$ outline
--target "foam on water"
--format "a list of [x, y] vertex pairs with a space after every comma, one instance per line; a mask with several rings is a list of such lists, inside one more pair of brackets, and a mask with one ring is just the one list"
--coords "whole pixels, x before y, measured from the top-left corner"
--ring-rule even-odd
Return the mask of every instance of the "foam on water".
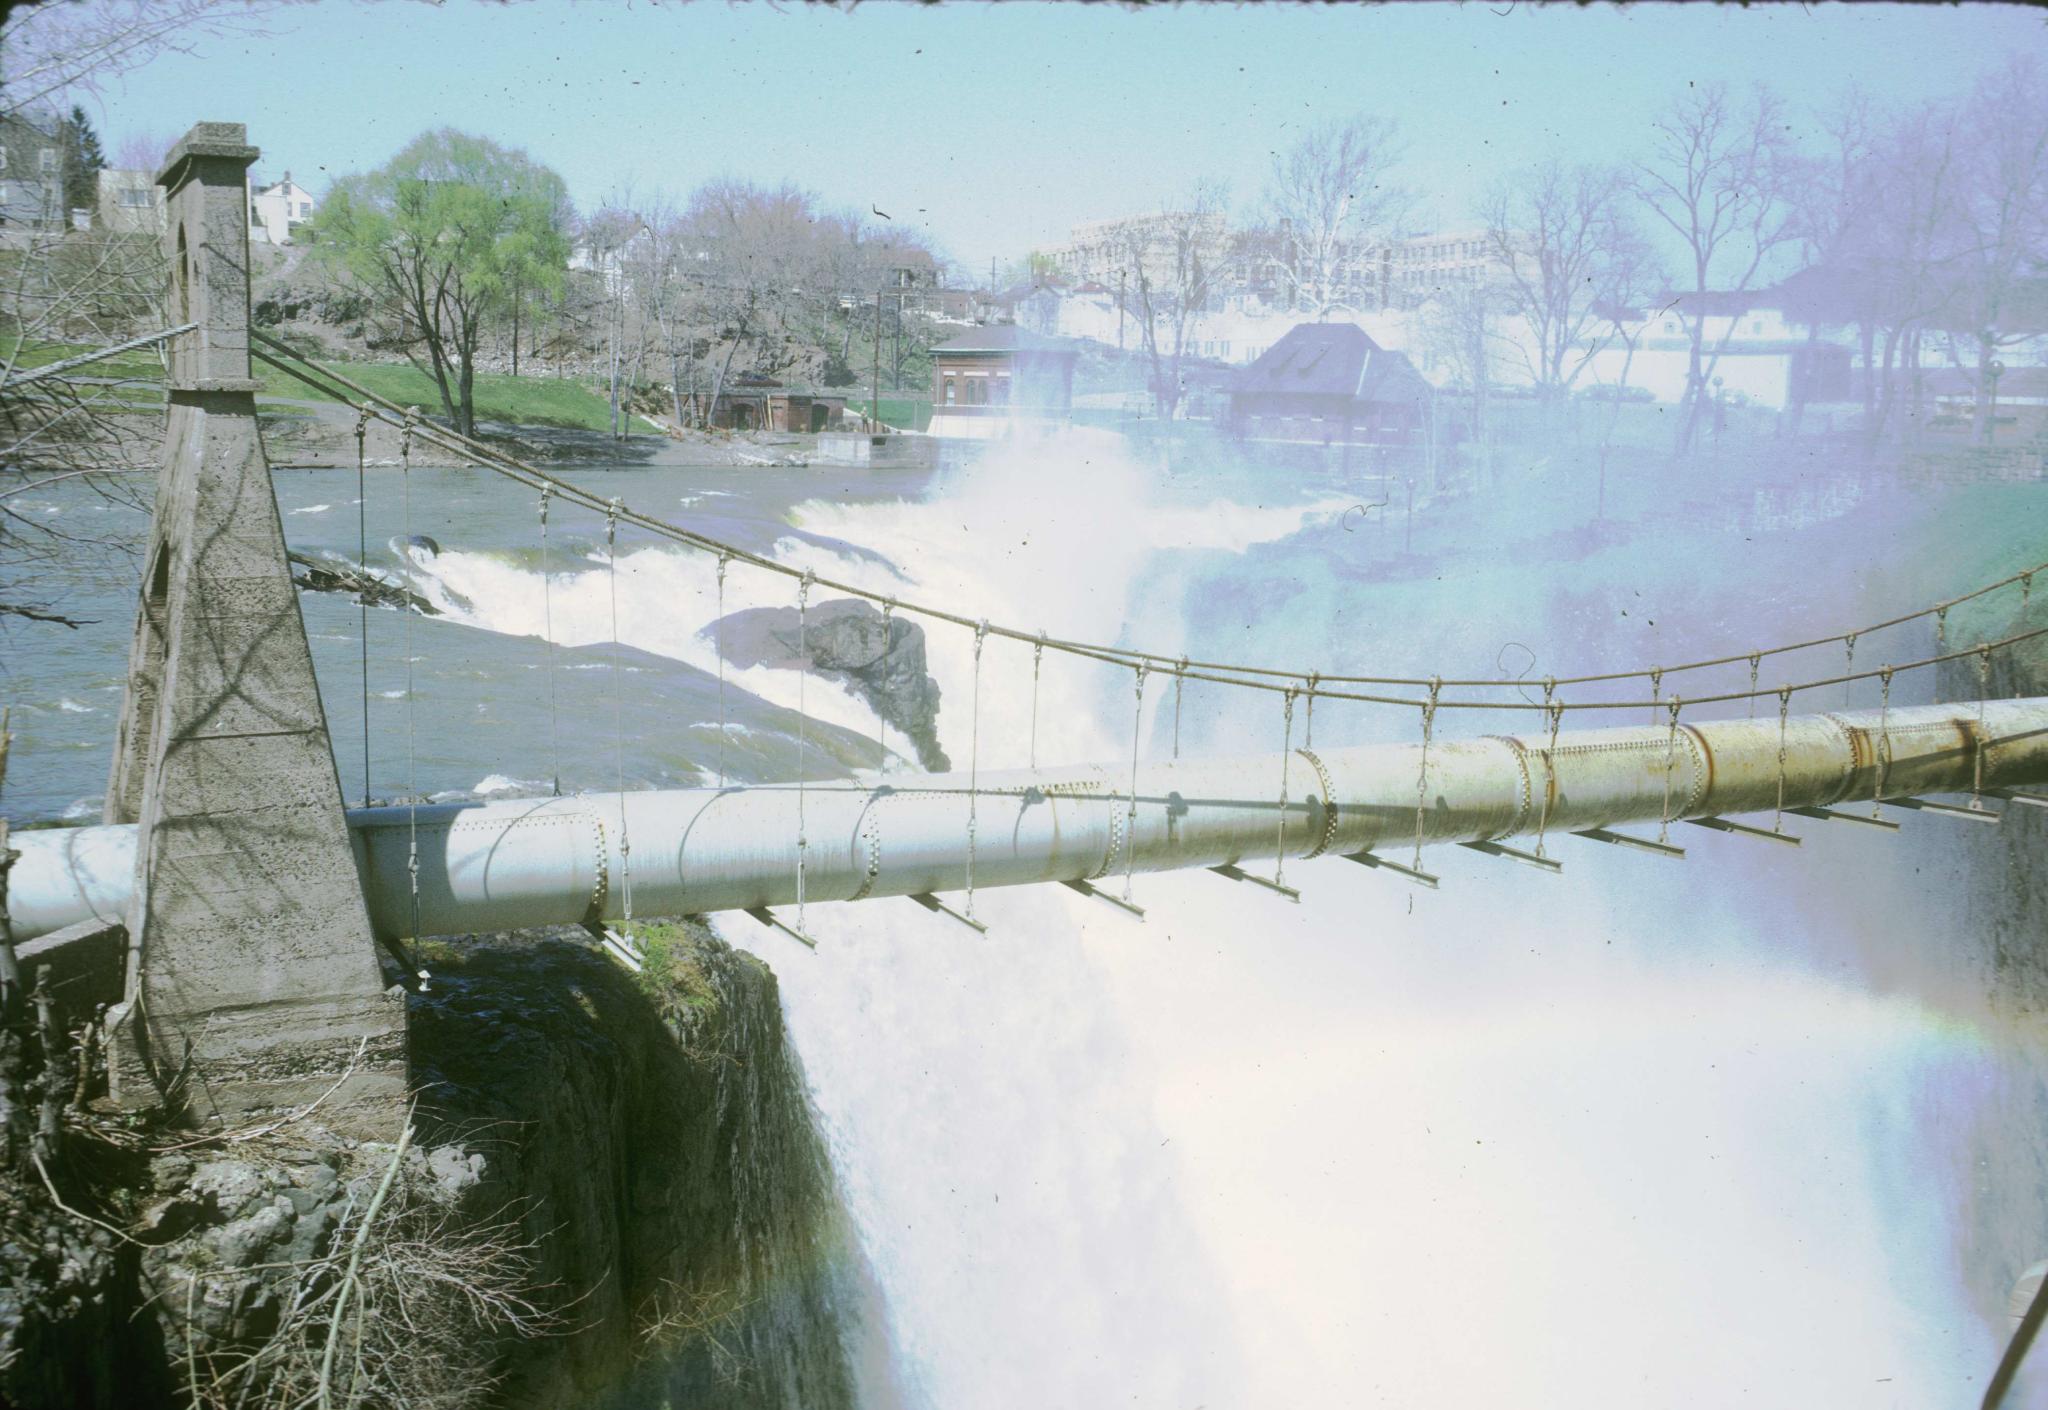
[[[1968, 1093], [1990, 1061], [1968, 1033], [1921, 1009], [1806, 973], [1797, 923], [1766, 918], [1768, 885], [1745, 898], [1606, 856], [1574, 859], [1569, 889], [1479, 861], [1425, 903], [1335, 861], [1288, 872], [1308, 892], [1299, 908], [1203, 874], [1140, 879], [1143, 926], [1052, 887], [982, 893], [986, 940], [901, 901], [813, 909], [819, 952], [801, 955], [744, 921], [719, 928], [771, 958], [850, 1206], [885, 1293], [892, 1338], [911, 1393], [925, 1405], [1108, 1404], [1913, 1405], [1943, 1403], [1996, 1353], [1952, 1271], [1953, 1202], [1900, 1194], [1943, 1185], [1942, 1159], [1913, 1114], [1934, 1093]], [[921, 505], [804, 506], [803, 527], [878, 549], [913, 577], [912, 593], [970, 613], [1168, 650], [1184, 638], [1183, 603], [1153, 599], [1162, 549], [1239, 552], [1341, 506], [1164, 508], [1147, 503], [1142, 472], [1091, 449], [1068, 460], [998, 453], [943, 499]], [[1040, 759], [1128, 758], [1131, 673], [1060, 660], [1038, 685]], [[983, 656], [982, 766], [1022, 763], [1030, 724], [1030, 648], [997, 642]], [[962, 767], [971, 741], [972, 638], [940, 628], [930, 650], [948, 699], [940, 734]], [[1297, 657], [1278, 622], [1267, 659]], [[1167, 678], [1155, 676], [1147, 709], [1168, 707]], [[1424, 623], [1402, 654], [1429, 659]], [[1662, 943], [1676, 914], [1686, 951]]]
[[[1862, 866], [1854, 839], [1815, 835], [1794, 859], [1741, 853], [1670, 868], [1588, 847], [1559, 882], [1473, 858], [1445, 858], [1446, 891], [1417, 898], [1341, 861], [1289, 867], [1301, 906], [1203, 874], [1139, 878], [1143, 925], [1056, 887], [981, 893], [985, 938], [899, 900], [810, 908], [813, 955], [742, 919], [719, 929], [772, 961], [847, 1203], [883, 1292], [888, 1336], [910, 1398], [919, 1406], [1158, 1405], [1903, 1406], [1954, 1403], [1997, 1355], [1954, 1260], [1959, 1195], [1924, 1108], [1981, 1101], [1995, 1061], [1968, 1026], [1818, 971], [1811, 958], [1861, 911], [1781, 904], [1789, 889]], [[996, 450], [925, 503], [803, 503], [791, 518], [804, 534], [878, 550], [886, 563], [788, 535], [774, 552], [791, 565], [1057, 635], [1181, 650], [1203, 605], [1176, 585], [1230, 580], [1233, 558], [1344, 510], [1350, 498], [1177, 504], [1101, 437]], [[938, 732], [959, 768], [1023, 765], [1035, 719], [1029, 645], [989, 641], [977, 683], [971, 632], [938, 625], [926, 637], [944, 697]], [[670, 545], [622, 542], [616, 585], [621, 641], [713, 672], [714, 559]], [[1129, 760], [1133, 673], [1047, 655], [1034, 698], [1040, 761]], [[547, 613], [531, 559], [456, 548], [411, 562], [419, 587], [460, 622], [538, 637]], [[552, 587], [552, 635], [569, 647], [612, 640], [611, 565], [560, 554]], [[1403, 666], [1434, 659], [1429, 621], [1377, 623], [1375, 647]], [[795, 604], [794, 584], [734, 567], [725, 608]], [[1274, 619], [1246, 657], [1306, 660], [1322, 638]], [[810, 712], [865, 733], [874, 722], [860, 702], [813, 679]], [[794, 672], [728, 670], [739, 687], [794, 707]], [[1145, 697], [1147, 749], [1171, 705], [1171, 676], [1153, 675]], [[1278, 707], [1193, 700], [1271, 725], [1279, 745]], [[1526, 615], [1519, 598], [1481, 604], [1510, 622]]]

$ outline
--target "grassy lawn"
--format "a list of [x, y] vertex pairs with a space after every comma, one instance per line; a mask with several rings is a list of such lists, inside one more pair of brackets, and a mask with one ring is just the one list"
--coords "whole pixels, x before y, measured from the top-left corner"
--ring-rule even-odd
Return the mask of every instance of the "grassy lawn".
[[[478, 373], [474, 389], [476, 415], [482, 420], [599, 431], [609, 429], [609, 404], [605, 397], [579, 381]], [[442, 404], [433, 379], [410, 364], [346, 362], [334, 361], [335, 370], [378, 395], [403, 405], [417, 405], [426, 415], [438, 414]], [[301, 400], [334, 400], [260, 361], [255, 368], [268, 396]], [[636, 416], [630, 428], [637, 433], [658, 433], [656, 427]]]
[[[887, 425], [901, 429], [923, 431], [928, 428], [932, 414], [932, 403], [928, 397], [894, 397], [885, 395], [879, 399], [880, 419]], [[859, 415], [868, 415], [869, 398], [853, 397], [848, 400], [848, 408]]]
[[[479, 373], [475, 387], [475, 414], [483, 420], [597, 431], [608, 430], [609, 406], [605, 396], [579, 381]], [[431, 377], [408, 364], [335, 362], [335, 369], [375, 393], [403, 405], [417, 405], [430, 416], [440, 413], [440, 397]], [[163, 370], [153, 350], [144, 349], [78, 368], [78, 376], [132, 379], [160, 384]], [[254, 365], [267, 397], [301, 400], [334, 400], [260, 361]], [[14, 365], [28, 371], [88, 350], [87, 345], [36, 341], [20, 346]], [[160, 404], [162, 395], [137, 388], [123, 391], [124, 400]], [[658, 429], [640, 417], [633, 417], [632, 432], [658, 434]], [[14, 347], [0, 336], [0, 359]]]

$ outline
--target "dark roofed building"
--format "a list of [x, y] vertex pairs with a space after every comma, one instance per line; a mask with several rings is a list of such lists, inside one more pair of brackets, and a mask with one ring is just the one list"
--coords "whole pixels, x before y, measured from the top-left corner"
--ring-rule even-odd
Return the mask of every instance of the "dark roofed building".
[[934, 415], [930, 434], [980, 440], [1004, 434], [1020, 420], [1065, 422], [1071, 416], [1073, 372], [1079, 351], [1071, 340], [1038, 334], [1010, 323], [975, 328], [932, 349]]
[[846, 399], [842, 394], [787, 387], [774, 379], [747, 372], [722, 391], [711, 408], [710, 421], [714, 427], [731, 430], [818, 433], [832, 429], [841, 421]]
[[1411, 445], [1419, 443], [1433, 390], [1404, 355], [1381, 347], [1359, 327], [1345, 323], [1298, 324], [1239, 374], [1230, 394], [1230, 426], [1240, 436], [1324, 444]]

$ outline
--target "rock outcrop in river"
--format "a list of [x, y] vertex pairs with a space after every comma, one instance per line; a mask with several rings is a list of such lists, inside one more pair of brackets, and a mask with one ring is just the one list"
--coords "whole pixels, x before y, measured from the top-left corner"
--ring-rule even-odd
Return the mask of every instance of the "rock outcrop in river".
[[756, 608], [733, 613], [700, 632], [706, 641], [721, 640], [726, 660], [738, 667], [800, 668], [806, 657], [814, 673], [845, 683], [891, 727], [911, 742], [921, 768], [938, 773], [951, 767], [935, 733], [942, 691], [928, 672], [923, 628], [916, 623], [883, 614], [865, 600], [837, 599], [812, 604], [801, 630], [795, 608]]

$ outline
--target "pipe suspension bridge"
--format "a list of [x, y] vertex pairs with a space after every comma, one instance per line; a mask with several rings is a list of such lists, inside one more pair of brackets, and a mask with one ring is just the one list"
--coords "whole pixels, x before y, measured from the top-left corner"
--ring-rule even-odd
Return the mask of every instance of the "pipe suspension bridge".
[[[1450, 846], [1557, 874], [1563, 838], [1679, 859], [1690, 836], [1796, 847], [1795, 823], [1897, 831], [1906, 817], [1995, 825], [2004, 806], [2048, 807], [2048, 701], [1988, 699], [1995, 664], [2048, 630], [2025, 627], [2035, 568], [1886, 621], [1719, 657], [1531, 682], [1322, 672], [1299, 665], [1213, 661], [1034, 632], [816, 575], [603, 496], [423, 418], [251, 328], [243, 184], [256, 153], [237, 124], [199, 124], [164, 166], [173, 316], [165, 451], [103, 826], [21, 834], [0, 908], [23, 959], [119, 931], [127, 996], [107, 1022], [116, 1097], [144, 1102], [174, 1090], [205, 1119], [290, 1104], [334, 1084], [339, 1120], [379, 1131], [405, 1083], [404, 1015], [375, 953], [427, 935], [582, 923], [631, 961], [619, 924], [639, 918], [740, 910], [810, 946], [812, 905], [903, 897], [979, 931], [978, 890], [1057, 883], [1143, 919], [1136, 874], [1198, 868], [1294, 900], [1307, 862], [1363, 864], [1401, 882], [1436, 887], [1429, 849]], [[603, 520], [617, 640], [617, 532], [626, 526], [706, 555], [715, 563], [721, 624], [729, 573], [781, 578], [797, 611], [799, 760], [796, 779], [763, 787], [721, 779], [718, 787], [449, 805], [345, 806], [256, 421], [252, 358], [357, 411], [358, 468], [371, 421], [397, 427], [407, 537], [413, 444], [461, 456], [530, 498], [547, 592], [550, 516], [573, 508]], [[947, 774], [856, 781], [808, 778], [808, 622], [818, 593], [851, 598], [972, 640], [968, 768]], [[1133, 697], [1131, 757], [1074, 766], [1038, 766], [1034, 728], [1046, 656], [1129, 672]], [[1030, 647], [1034, 735], [1031, 768], [983, 769], [980, 702], [988, 643]], [[1190, 681], [1270, 700], [1277, 750], [1206, 759], [1179, 754], [1179, 696]], [[1410, 742], [1316, 750], [1314, 707], [1341, 702], [1411, 717]], [[2014, 631], [1952, 645], [1950, 612], [1995, 598], [2015, 608]], [[1148, 759], [1142, 746], [1146, 696], [1172, 687], [1176, 717], [1172, 757]], [[1477, 712], [1517, 712], [1529, 729], [1479, 738], [1442, 727]], [[1871, 666], [1872, 647], [1932, 624], [1933, 652]], [[1821, 693], [1863, 682], [1879, 708], [1824, 710]], [[1948, 703], [1927, 683], [1944, 670], [1977, 689]], [[1910, 678], [1936, 703], [1894, 703], [1894, 684]], [[728, 738], [721, 638], [718, 738]], [[614, 730], [627, 704], [613, 667]], [[1840, 665], [1794, 670], [1838, 650]]]

